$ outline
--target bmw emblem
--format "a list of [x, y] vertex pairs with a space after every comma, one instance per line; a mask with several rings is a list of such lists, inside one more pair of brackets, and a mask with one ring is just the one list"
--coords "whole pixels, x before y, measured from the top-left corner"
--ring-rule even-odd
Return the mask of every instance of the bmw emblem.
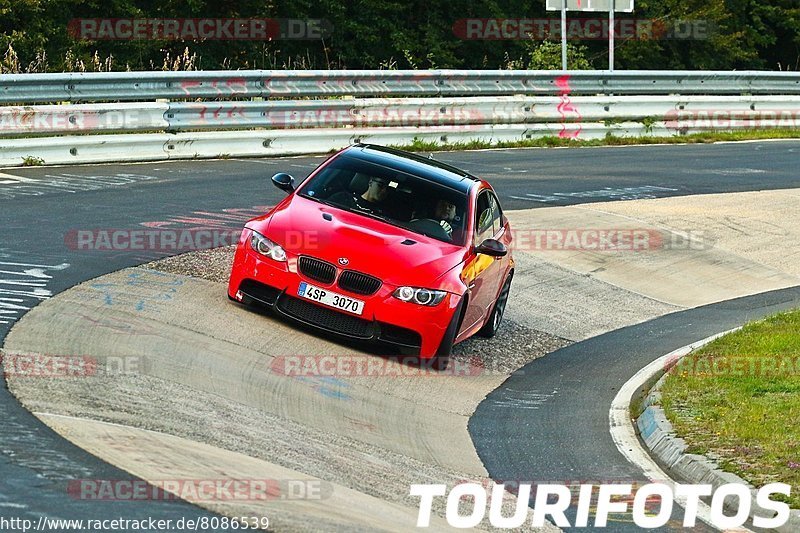
[[338, 263], [342, 266], [345, 266], [349, 264], [349, 260], [345, 257], [341, 257], [338, 259]]

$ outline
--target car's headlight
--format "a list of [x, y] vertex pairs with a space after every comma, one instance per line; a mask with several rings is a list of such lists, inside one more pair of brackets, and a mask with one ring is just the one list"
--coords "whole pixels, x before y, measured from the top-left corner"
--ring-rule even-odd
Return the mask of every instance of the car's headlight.
[[443, 291], [404, 286], [397, 289], [392, 293], [394, 297], [402, 301], [415, 303], [421, 305], [430, 306], [434, 306], [440, 303], [444, 298], [447, 293]]
[[287, 259], [286, 253], [282, 247], [255, 231], [253, 231], [250, 241], [250, 244], [253, 250], [276, 261], [285, 262]]

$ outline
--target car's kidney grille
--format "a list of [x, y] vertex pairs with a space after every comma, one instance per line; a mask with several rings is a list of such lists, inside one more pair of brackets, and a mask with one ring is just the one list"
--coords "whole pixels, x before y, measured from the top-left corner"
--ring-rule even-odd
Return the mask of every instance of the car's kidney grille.
[[346, 270], [339, 276], [338, 284], [341, 288], [354, 293], [365, 295], [371, 295], [378, 291], [382, 285], [382, 280], [362, 273], [350, 270]]
[[370, 321], [348, 314], [319, 306], [284, 294], [278, 301], [279, 309], [289, 315], [302, 321], [345, 335], [367, 339], [373, 336], [373, 327]]
[[311, 279], [327, 284], [333, 283], [336, 276], [336, 268], [333, 264], [310, 257], [305, 256], [301, 256], [298, 261], [298, 268], [301, 273]]

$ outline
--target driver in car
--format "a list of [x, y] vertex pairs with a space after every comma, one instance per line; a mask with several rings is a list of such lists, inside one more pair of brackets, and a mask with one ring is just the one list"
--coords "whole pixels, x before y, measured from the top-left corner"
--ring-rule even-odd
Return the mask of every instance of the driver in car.
[[355, 208], [374, 215], [384, 216], [387, 209], [386, 201], [389, 194], [389, 184], [388, 180], [378, 177], [370, 177], [368, 183], [368, 187], [361, 195], [348, 191], [340, 191], [331, 196], [329, 200], [350, 209]]
[[453, 227], [451, 223], [453, 223], [456, 217], [456, 208], [454, 204], [444, 199], [439, 199], [437, 202], [434, 213], [434, 219], [438, 221], [440, 225], [447, 233], [450, 238], [452, 238]]

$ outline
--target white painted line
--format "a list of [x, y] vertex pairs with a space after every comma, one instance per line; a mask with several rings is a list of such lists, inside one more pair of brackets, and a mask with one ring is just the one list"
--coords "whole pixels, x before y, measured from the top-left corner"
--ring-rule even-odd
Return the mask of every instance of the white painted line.
[[4, 180], [0, 182], [0, 183], [7, 184], [25, 182], [35, 182], [36, 180], [30, 178], [2, 173], [0, 173], [0, 179]]
[[251, 163], [255, 163], [271, 165], [276, 165], [279, 163], [276, 161], [267, 160], [251, 159], [230, 159], [231, 161], [244, 162]]
[[0, 502], [0, 507], [9, 508], [22, 509], [26, 509], [27, 505], [8, 502]]
[[648, 143], [624, 145], [572, 146], [555, 146], [549, 147], [545, 146], [531, 147], [503, 147], [457, 150], [439, 150], [433, 152], [435, 153], [456, 153], [479, 152], [506, 151], [539, 150], [537, 151], [548, 150], [591, 149], [622, 149], [658, 147], [677, 147], [690, 146], [713, 145], [734, 144], [770, 142], [798, 142], [800, 139], [794, 138], [775, 138], [773, 139], [759, 139], [728, 141], [717, 141], [709, 143], [689, 143], [685, 142], [681, 143]]
[[[49, 164], [43, 165], [37, 168], [47, 167], [48, 169], [61, 168], [91, 168], [101, 166], [127, 166], [142, 165], [165, 164], [190, 161], [192, 160], [181, 159], [167, 160], [162, 160], [115, 162], [89, 162], [77, 164], [73, 163], [61, 164]], [[5, 170], [14, 170], [20, 167], [1, 167]]]
[[528, 201], [542, 203], [547, 203], [552, 201], [550, 200], [546, 200], [536, 199], [528, 197], [524, 197], [512, 195], [510, 195], [509, 198]]
[[[251, 158], [245, 157], [224, 159], [227, 161], [233, 161], [264, 164], [275, 165], [280, 165], [282, 160], [288, 160], [305, 158], [314, 159], [321, 159], [329, 157], [330, 154], [320, 154], [300, 154], [275, 156], [271, 158], [267, 158], [264, 156], [260, 156]], [[308, 166], [314, 166], [313, 164]]]
[[799, 139], [790, 137], [788, 138], [777, 138], [755, 139], [742, 140], [728, 141], [717, 141], [710, 144], [740, 144], [747, 143], [754, 144], [752, 143], [771, 142], [783, 142], [792, 141], [797, 142]]
[[[642, 470], [645, 476], [653, 482], [662, 483], [673, 489], [677, 482], [670, 478], [652, 458], [639, 442], [631, 419], [630, 406], [633, 395], [644, 386], [650, 378], [663, 370], [668, 362], [675, 361], [702, 346], [724, 335], [742, 328], [737, 327], [701, 340], [673, 351], [655, 360], [639, 371], [622, 386], [613, 401], [609, 413], [610, 433], [618, 449], [627, 460]], [[697, 510], [697, 517], [714, 528], [719, 530], [712, 522], [710, 517], [711, 511], [708, 505], [700, 500]], [[676, 496], [675, 501], [685, 508], [686, 498]], [[736, 531], [753, 532], [747, 528], [741, 527]]]
[[62, 263], [58, 265], [47, 265], [28, 263], [6, 262], [0, 262], [0, 265], [11, 266], [18, 266], [25, 267], [40, 268], [58, 270], [63, 270], [69, 267], [71, 265], [68, 263]]

